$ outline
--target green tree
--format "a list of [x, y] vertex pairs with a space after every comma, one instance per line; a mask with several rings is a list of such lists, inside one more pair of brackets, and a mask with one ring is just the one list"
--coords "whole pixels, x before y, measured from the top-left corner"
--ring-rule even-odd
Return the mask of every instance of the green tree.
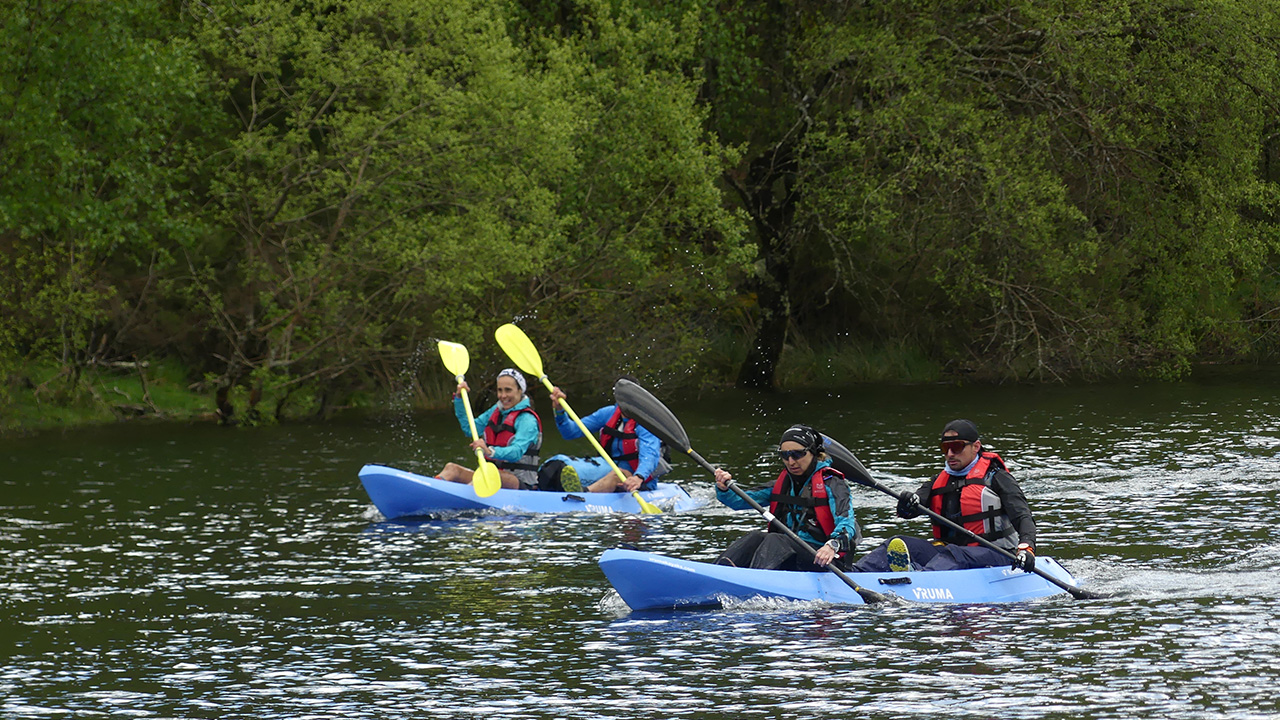
[[[549, 337], [580, 343], [608, 336], [591, 328], [673, 315], [668, 306], [723, 291], [721, 264], [743, 260], [731, 246], [736, 228], [715, 187], [723, 155], [702, 136], [696, 111], [696, 84], [681, 74], [675, 57], [692, 50], [673, 25], [649, 23], [603, 3], [588, 6], [582, 34], [562, 38], [520, 25], [508, 6], [463, 0], [405, 2], [268, 2], [198, 8], [196, 38], [237, 126], [225, 149], [209, 157], [211, 208], [225, 232], [191, 253], [192, 291], [216, 325], [210, 353], [222, 359], [209, 375], [228, 414], [231, 389], [246, 384], [284, 401], [299, 387], [340, 392], [382, 363], [397, 363], [428, 337], [445, 337], [478, 345], [498, 323], [521, 316]], [[713, 233], [731, 244], [716, 244], [711, 261], [692, 255], [689, 243]], [[601, 313], [608, 322], [583, 324], [581, 313]]]
[[0, 304], [0, 369], [48, 359], [61, 363], [74, 377], [82, 367], [127, 356], [137, 348], [137, 337], [148, 332], [145, 307], [156, 295], [157, 279], [173, 261], [173, 250], [199, 232], [193, 215], [186, 152], [203, 127], [198, 67], [189, 44], [176, 34], [176, 13], [146, 0], [38, 2], [7, 3], [0, 12]]
[[755, 282], [760, 305], [755, 348], [739, 378], [744, 385], [769, 385], [790, 324], [829, 333], [833, 316], [861, 339], [910, 338], [958, 371], [973, 370], [999, 376], [1105, 372], [1127, 367], [1177, 374], [1195, 353], [1242, 342], [1240, 288], [1265, 267], [1275, 246], [1276, 181], [1259, 167], [1274, 151], [1277, 67], [1275, 10], [1206, 0], [1186, 3], [1135, 2], [981, 5], [920, 1], [873, 5], [788, 2], [726, 6], [724, 32], [712, 54], [723, 67], [708, 91], [720, 137], [750, 147], [731, 179], [754, 222], [762, 259]]
[[686, 382], [707, 350], [707, 339], [725, 322], [724, 309], [755, 252], [740, 215], [728, 209], [719, 179], [737, 158], [704, 129], [708, 108], [698, 96], [703, 83], [699, 46], [712, 18], [695, 2], [646, 3], [621, 0], [591, 0], [575, 3], [525, 3], [518, 35], [543, 63], [560, 67], [563, 84], [577, 96], [578, 131], [565, 151], [575, 156], [575, 169], [554, 186], [567, 222], [564, 233], [553, 242], [553, 262], [532, 279], [530, 297], [513, 310], [532, 326], [568, 379], [607, 389], [620, 372], [653, 373], [673, 382]]

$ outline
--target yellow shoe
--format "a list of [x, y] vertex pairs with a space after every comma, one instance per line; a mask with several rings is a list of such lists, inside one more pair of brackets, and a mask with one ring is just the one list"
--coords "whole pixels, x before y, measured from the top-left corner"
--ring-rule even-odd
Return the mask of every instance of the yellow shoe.
[[911, 570], [910, 553], [904, 541], [900, 538], [895, 537], [889, 543], [887, 547], [887, 556], [889, 567], [892, 572], [906, 572]]
[[575, 468], [565, 463], [561, 470], [559, 477], [562, 488], [565, 492], [576, 493], [582, 492], [582, 487], [579, 476]]

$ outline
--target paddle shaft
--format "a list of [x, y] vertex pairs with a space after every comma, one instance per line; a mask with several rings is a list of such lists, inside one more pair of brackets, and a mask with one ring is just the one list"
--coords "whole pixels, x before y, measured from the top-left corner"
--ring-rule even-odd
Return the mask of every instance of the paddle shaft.
[[[626, 476], [596, 439], [589, 431], [579, 417], [569, 405], [565, 399], [561, 398], [559, 402], [583, 434], [591, 443], [621, 481], [625, 481]], [[549, 392], [554, 392], [554, 387], [545, 374], [539, 378]]]
[[[474, 417], [471, 408], [467, 391], [465, 388], [460, 388], [461, 397], [463, 401], [465, 411], [469, 427], [473, 441], [478, 441], [479, 437], [475, 427]], [[477, 472], [483, 471], [483, 465], [487, 460], [483, 452], [480, 448], [476, 448], [475, 450], [479, 465]], [[464, 375], [457, 375], [456, 380], [460, 386], [464, 380]]]
[[[920, 511], [936, 522], [965, 535], [987, 548], [998, 552], [1012, 561], [1016, 559], [1015, 555], [1007, 550], [998, 546], [961, 525], [950, 520], [922, 505], [918, 505]], [[1047, 580], [1072, 595], [1078, 599], [1096, 599], [1102, 596], [1069, 584], [1054, 577], [1038, 568], [1033, 568], [1032, 572]], [[899, 494], [875, 480], [869, 474], [864, 474], [859, 480], [863, 483], [897, 499]]]
[[[771, 525], [791, 538], [797, 545], [802, 547], [812, 556], [816, 556], [816, 550], [765, 508], [744, 491], [731, 479], [726, 483], [729, 488], [765, 518]], [[824, 567], [839, 578], [847, 585], [861, 596], [866, 603], [882, 602], [888, 599], [885, 595], [863, 588], [833, 563], [829, 563]], [[713, 473], [716, 468], [690, 447], [684, 451], [705, 469]]]

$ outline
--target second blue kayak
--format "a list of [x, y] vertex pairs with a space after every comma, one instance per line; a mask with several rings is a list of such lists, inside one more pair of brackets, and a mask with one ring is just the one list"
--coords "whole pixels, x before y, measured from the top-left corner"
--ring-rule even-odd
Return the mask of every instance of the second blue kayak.
[[[370, 464], [361, 469], [359, 477], [367, 493], [381, 514], [388, 519], [426, 515], [446, 511], [486, 510], [512, 513], [599, 512], [641, 513], [641, 507], [630, 493], [575, 493], [501, 489], [489, 497], [478, 497], [472, 485], [455, 483], [416, 474], [385, 466]], [[666, 511], [682, 511], [698, 507], [703, 502], [693, 499], [680, 485], [660, 482], [656, 490], [639, 492], [643, 498]]]

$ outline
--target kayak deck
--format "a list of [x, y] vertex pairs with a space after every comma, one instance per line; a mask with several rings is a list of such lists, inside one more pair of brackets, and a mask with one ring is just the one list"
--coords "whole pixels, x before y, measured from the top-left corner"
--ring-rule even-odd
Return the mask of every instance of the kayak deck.
[[[598, 559], [601, 569], [626, 604], [634, 610], [722, 607], [726, 601], [759, 598], [779, 598], [798, 601], [823, 601], [835, 604], [864, 604], [863, 598], [833, 573], [749, 569], [685, 560], [631, 550], [609, 549]], [[1016, 602], [1063, 593], [1062, 588], [1035, 574], [1000, 566], [961, 570], [890, 573], [845, 573], [857, 584], [869, 590], [923, 603], [999, 603]], [[1068, 571], [1050, 557], [1040, 557], [1036, 561], [1037, 568], [1070, 585], [1078, 584]]]
[[[388, 519], [425, 515], [449, 511], [500, 511], [514, 514], [567, 512], [622, 513], [642, 513], [639, 504], [630, 493], [575, 493], [501, 489], [489, 497], [479, 497], [471, 485], [450, 482], [381, 465], [369, 464], [360, 469], [359, 477], [370, 498], [381, 514]], [[666, 511], [682, 511], [697, 507], [703, 503], [694, 499], [680, 486], [672, 483], [659, 483], [656, 490], [640, 492], [641, 497]]]

